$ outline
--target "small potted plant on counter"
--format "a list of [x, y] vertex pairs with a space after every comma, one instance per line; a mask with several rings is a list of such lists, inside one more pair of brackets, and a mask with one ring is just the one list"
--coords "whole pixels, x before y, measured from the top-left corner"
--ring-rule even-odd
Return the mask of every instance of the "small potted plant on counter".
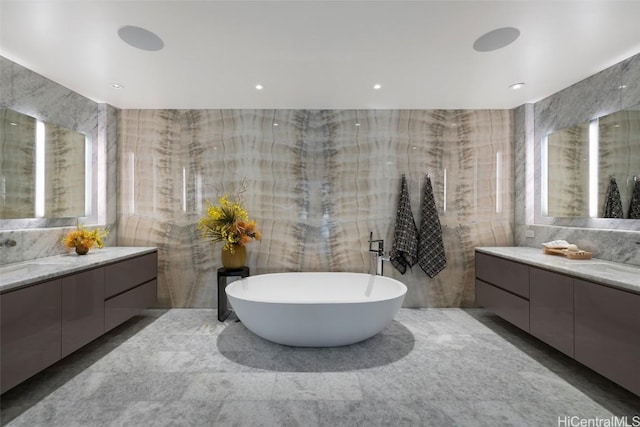
[[104, 245], [103, 239], [108, 235], [108, 231], [102, 228], [88, 229], [83, 226], [84, 225], [79, 224], [76, 230], [70, 231], [62, 241], [65, 246], [69, 248], [74, 248], [78, 255], [83, 255], [87, 254], [89, 250], [95, 246], [102, 249]]

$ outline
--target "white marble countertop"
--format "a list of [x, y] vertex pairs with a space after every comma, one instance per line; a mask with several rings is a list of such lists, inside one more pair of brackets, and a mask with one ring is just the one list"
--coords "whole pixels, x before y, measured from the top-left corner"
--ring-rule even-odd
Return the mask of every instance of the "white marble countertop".
[[127, 258], [153, 252], [158, 249], [154, 247], [106, 247], [102, 249], [93, 249], [87, 254], [79, 257], [74, 251], [66, 254], [36, 259], [0, 266], [0, 293], [56, 277], [70, 274], [75, 272], [108, 264]]
[[612, 262], [595, 258], [588, 260], [576, 260], [568, 259], [562, 256], [544, 254], [542, 248], [520, 247], [476, 247], [477, 252], [493, 255], [564, 274], [577, 278], [629, 291], [640, 294], [640, 266]]

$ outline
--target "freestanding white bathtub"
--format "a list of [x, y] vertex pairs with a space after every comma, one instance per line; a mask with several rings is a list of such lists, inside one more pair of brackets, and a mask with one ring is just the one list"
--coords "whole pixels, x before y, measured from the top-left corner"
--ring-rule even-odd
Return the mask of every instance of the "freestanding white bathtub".
[[397, 280], [386, 277], [357, 273], [339, 273], [335, 272], [305, 273], [278, 273], [253, 276], [235, 281], [226, 287], [228, 298], [237, 316], [249, 330], [265, 339], [284, 345], [303, 347], [329, 347], [347, 345], [362, 341], [380, 332], [391, 322], [401, 306], [407, 290], [406, 286]]

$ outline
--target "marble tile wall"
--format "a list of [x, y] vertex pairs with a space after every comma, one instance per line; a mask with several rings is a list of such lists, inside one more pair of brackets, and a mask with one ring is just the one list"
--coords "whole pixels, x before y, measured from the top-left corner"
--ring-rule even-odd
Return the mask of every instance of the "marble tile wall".
[[[528, 104], [515, 109], [515, 128], [520, 131], [515, 133], [515, 158], [516, 166], [515, 189], [520, 201], [525, 201], [524, 208], [515, 209], [515, 244], [522, 246], [540, 247], [541, 243], [555, 239], [564, 239], [578, 243], [580, 247], [595, 252], [595, 256], [608, 260], [640, 265], [640, 220], [616, 220], [596, 218], [559, 218], [543, 217], [540, 213], [540, 172], [541, 138], [551, 132], [635, 106], [640, 104], [640, 53], [534, 104]], [[527, 232], [533, 233], [534, 237], [527, 237]]]
[[203, 240], [195, 227], [208, 200], [215, 201], [218, 194], [235, 191], [246, 177], [245, 206], [263, 233], [263, 240], [248, 245], [248, 263], [253, 274], [288, 271], [343, 271], [370, 272], [372, 265], [367, 242], [370, 230], [391, 248], [401, 173], [407, 176], [414, 215], [419, 223], [421, 189], [425, 174], [431, 174], [444, 235], [449, 267], [432, 280], [417, 267], [402, 276], [386, 263], [385, 274], [405, 282], [409, 289], [404, 306], [421, 307], [460, 307], [474, 304], [473, 247], [483, 245], [513, 245], [513, 113], [505, 110], [120, 110], [118, 125], [119, 133], [118, 232], [120, 245], [159, 246], [159, 305], [166, 307], [216, 307], [216, 270], [220, 265], [220, 247]]
[[[106, 241], [107, 246], [115, 244], [117, 239], [115, 196], [117, 177], [115, 168], [117, 155], [117, 120], [115, 108], [105, 104], [98, 104], [0, 55], [0, 108], [6, 108], [88, 135], [94, 143], [92, 178], [98, 183], [98, 193], [93, 195], [97, 199], [96, 208], [99, 212], [91, 219], [100, 225], [105, 225], [112, 231]], [[68, 220], [58, 219], [17, 219], [15, 220], [0, 220], [0, 242], [10, 238], [18, 244], [12, 248], [0, 247], [0, 265], [59, 254], [67, 251], [59, 241], [70, 228]], [[101, 176], [98, 172], [99, 168], [104, 171]]]

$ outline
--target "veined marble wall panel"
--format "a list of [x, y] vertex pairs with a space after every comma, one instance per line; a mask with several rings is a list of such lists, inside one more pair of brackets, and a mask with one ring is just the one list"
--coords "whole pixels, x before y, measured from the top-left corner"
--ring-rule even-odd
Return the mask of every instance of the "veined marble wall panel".
[[403, 276], [385, 263], [385, 274], [405, 282], [409, 289], [405, 306], [465, 306], [473, 304], [473, 247], [480, 245], [509, 245], [513, 243], [513, 112], [504, 110], [453, 111], [379, 110], [124, 110], [119, 112], [119, 244], [159, 246], [159, 305], [171, 307], [216, 307], [216, 270], [220, 265], [220, 246], [203, 240], [196, 227], [208, 200], [215, 203], [219, 195], [236, 191], [246, 176], [245, 207], [263, 234], [263, 240], [248, 245], [248, 263], [253, 274], [284, 271], [345, 271], [370, 272], [373, 266], [367, 243], [370, 230], [385, 241], [387, 251], [391, 248], [401, 173], [407, 176], [414, 214], [419, 224], [422, 188], [426, 173], [431, 175], [443, 230], [449, 267], [432, 280], [417, 267]]

